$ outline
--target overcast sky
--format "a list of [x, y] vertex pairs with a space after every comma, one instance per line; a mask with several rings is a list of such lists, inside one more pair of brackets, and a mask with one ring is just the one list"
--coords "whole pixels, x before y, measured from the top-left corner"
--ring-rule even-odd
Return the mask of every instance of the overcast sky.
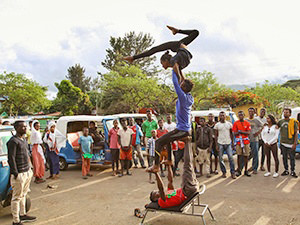
[[115, 0], [109, 1], [95, 0], [0, 0], [0, 71], [23, 73], [42, 84], [49, 86], [49, 96], [53, 96], [57, 90], [53, 84], [65, 78], [69, 66], [79, 63], [86, 68], [86, 75], [96, 77], [98, 71], [103, 72], [107, 71], [100, 65], [105, 57], [105, 51], [109, 46], [109, 36], [122, 36], [127, 32], [131, 31], [151, 33], [155, 40], [155, 44], [183, 38], [179, 35], [174, 36], [165, 28], [166, 23], [179, 28], [197, 28], [202, 34], [188, 47], [194, 56], [189, 67], [185, 71], [200, 71], [207, 70], [213, 72], [221, 83], [228, 84], [248, 84], [263, 81], [267, 79], [273, 81], [300, 77], [300, 32], [299, 27], [300, 17], [298, 1], [234, 1], [226, 0], [214, 1], [197, 0], [193, 1], [139, 0]]

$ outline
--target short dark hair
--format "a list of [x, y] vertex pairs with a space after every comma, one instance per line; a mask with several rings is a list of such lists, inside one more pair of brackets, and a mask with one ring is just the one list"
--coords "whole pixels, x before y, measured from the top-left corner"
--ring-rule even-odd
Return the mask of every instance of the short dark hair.
[[190, 92], [192, 89], [194, 85], [194, 83], [189, 79], [184, 79], [183, 83], [184, 82], [185, 83], [186, 91], [186, 92]]
[[30, 122], [29, 120], [29, 124], [32, 124], [33, 123], [32, 119]]
[[200, 116], [199, 121], [202, 120], [205, 122], [207, 120], [203, 117], [201, 117]]
[[153, 191], [151, 192], [150, 193], [150, 197], [149, 197], [151, 202], [157, 202], [159, 200], [155, 200], [153, 199], [153, 195], [154, 191]]
[[20, 125], [21, 123], [25, 123], [25, 121], [23, 120], [18, 120], [20, 121], [15, 121], [15, 123], [13, 125], [16, 130]]
[[209, 113], [208, 116], [214, 116], [213, 113]]
[[284, 111], [288, 110], [291, 115], [292, 111], [291, 108], [284, 108], [283, 111]]
[[89, 124], [93, 124], [96, 125], [96, 124], [94, 121], [90, 121]]
[[252, 107], [251, 107], [247, 109], [249, 110], [247, 111], [251, 110], [255, 110], [254, 111], [256, 110]]
[[163, 119], [159, 119], [158, 122], [159, 124], [159, 122], [163, 122]]
[[170, 61], [172, 57], [173, 56], [169, 54], [169, 51], [167, 51], [161, 56], [160, 60], [162, 61], [166, 61], [170, 62]]
[[245, 114], [244, 111], [241, 110], [237, 113], [239, 114], [243, 114], [244, 115]]
[[226, 114], [224, 113], [226, 112], [222, 111], [218, 114], [220, 115], [221, 114]]

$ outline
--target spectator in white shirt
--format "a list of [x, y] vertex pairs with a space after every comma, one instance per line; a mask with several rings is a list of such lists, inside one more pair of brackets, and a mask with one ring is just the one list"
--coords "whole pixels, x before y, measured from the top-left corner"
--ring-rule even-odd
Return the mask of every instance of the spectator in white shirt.
[[171, 114], [167, 114], [166, 118], [167, 120], [168, 121], [164, 123], [164, 129], [165, 129], [169, 132], [174, 131], [172, 130], [176, 129], [176, 123], [172, 122], [172, 116]]
[[278, 157], [278, 149], [277, 144], [278, 140], [279, 130], [276, 124], [277, 124], [275, 119], [273, 115], [268, 115], [267, 118], [267, 124], [263, 129], [261, 134], [263, 142], [264, 142], [264, 149], [267, 160], [267, 169], [269, 171], [264, 174], [265, 178], [266, 177], [271, 175], [270, 171], [271, 157], [271, 152], [272, 152], [275, 162], [275, 171], [273, 175], [274, 178], [278, 177], [279, 162]]

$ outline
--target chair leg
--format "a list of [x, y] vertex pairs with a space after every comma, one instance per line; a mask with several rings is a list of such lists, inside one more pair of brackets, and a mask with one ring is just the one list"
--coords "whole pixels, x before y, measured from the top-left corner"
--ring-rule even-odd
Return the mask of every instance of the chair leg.
[[209, 207], [208, 206], [208, 210], [213, 221], [215, 221], [215, 219]]
[[203, 225], [206, 225], [206, 222], [203, 216], [202, 215], [201, 219], [202, 217]]
[[147, 215], [148, 211], [147, 209], [145, 213], [145, 214], [140, 224], [141, 225], [143, 225], [143, 223]]

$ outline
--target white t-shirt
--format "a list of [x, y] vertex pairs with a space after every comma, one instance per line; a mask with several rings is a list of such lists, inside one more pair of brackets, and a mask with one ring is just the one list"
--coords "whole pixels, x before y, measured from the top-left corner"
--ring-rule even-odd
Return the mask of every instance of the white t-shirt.
[[230, 122], [226, 121], [224, 123], [218, 122], [214, 127], [214, 129], [218, 131], [218, 141], [217, 139], [218, 144], [222, 144], [223, 145], [232, 143], [231, 142], [230, 129], [232, 129], [232, 124]]
[[176, 129], [176, 123], [172, 122], [170, 123], [172, 124], [168, 124], [166, 121], [164, 124], [164, 129], [165, 129], [169, 132], [170, 132]]
[[278, 141], [279, 129], [276, 129], [276, 125], [272, 125], [271, 127], [265, 126], [264, 125], [264, 129], [263, 129], [261, 134], [262, 138], [263, 142], [268, 144], [271, 145], [275, 144]]
[[121, 128], [118, 130], [118, 134], [120, 137], [121, 144], [124, 148], [125, 147], [129, 146], [131, 137], [132, 134], [134, 133], [133, 130], [128, 127], [127, 128], [126, 132], [123, 128]]

